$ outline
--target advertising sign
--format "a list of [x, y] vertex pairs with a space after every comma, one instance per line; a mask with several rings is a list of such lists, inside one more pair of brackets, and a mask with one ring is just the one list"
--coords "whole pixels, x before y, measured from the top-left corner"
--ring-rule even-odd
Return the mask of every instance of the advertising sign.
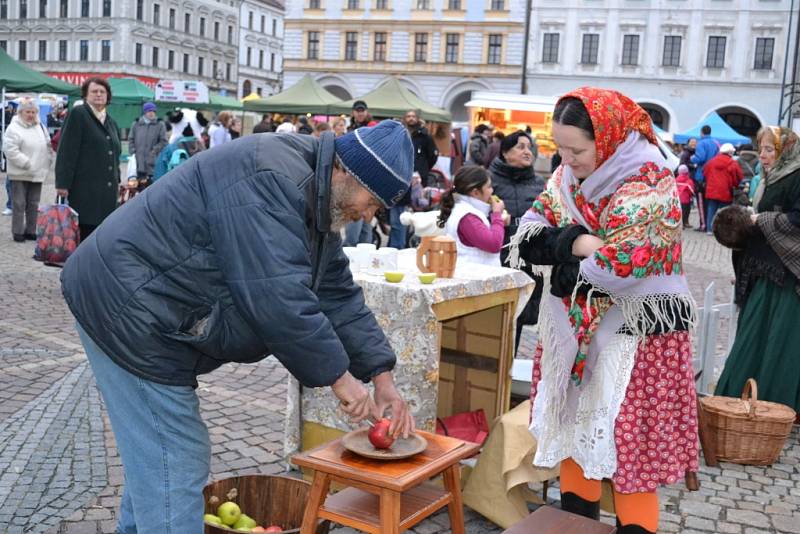
[[99, 77], [105, 79], [110, 77], [119, 78], [135, 78], [147, 85], [152, 90], [159, 80], [157, 78], [145, 76], [119, 73], [76, 72], [64, 72], [46, 71], [47, 75], [78, 86], [82, 85], [86, 80], [92, 77]]
[[204, 83], [197, 81], [161, 80], [155, 86], [155, 101], [207, 104], [209, 100], [208, 88]]

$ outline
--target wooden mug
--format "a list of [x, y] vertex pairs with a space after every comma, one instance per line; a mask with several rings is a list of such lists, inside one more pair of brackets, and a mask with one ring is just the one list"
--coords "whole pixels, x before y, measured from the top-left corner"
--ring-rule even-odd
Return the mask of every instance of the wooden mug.
[[417, 249], [417, 267], [422, 272], [434, 272], [440, 278], [452, 278], [454, 273], [457, 259], [457, 249], [456, 242], [452, 237], [446, 236], [425, 236], [421, 238], [421, 242]]

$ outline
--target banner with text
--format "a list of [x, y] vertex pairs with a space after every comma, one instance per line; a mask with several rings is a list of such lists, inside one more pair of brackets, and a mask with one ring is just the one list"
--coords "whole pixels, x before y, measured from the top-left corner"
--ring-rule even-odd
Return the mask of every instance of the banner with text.
[[155, 85], [155, 100], [167, 102], [205, 104], [209, 103], [209, 94], [207, 86], [203, 82], [195, 81], [161, 80]]

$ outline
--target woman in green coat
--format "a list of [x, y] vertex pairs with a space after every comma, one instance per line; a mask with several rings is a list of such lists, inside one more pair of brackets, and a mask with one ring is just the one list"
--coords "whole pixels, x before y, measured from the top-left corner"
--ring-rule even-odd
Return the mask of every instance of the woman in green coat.
[[800, 411], [800, 360], [797, 356], [800, 345], [800, 329], [797, 324], [800, 313], [800, 185], [800, 140], [790, 129], [775, 127], [766, 127], [758, 132], [759, 155], [764, 171], [764, 176], [755, 194], [753, 205], [758, 212], [750, 217], [753, 224], [743, 249], [737, 253], [736, 298], [741, 310], [736, 338], [715, 391], [716, 395], [739, 396], [747, 379], [756, 378], [759, 398], [783, 404]]
[[84, 104], [73, 107], [62, 130], [57, 153], [55, 173], [57, 194], [67, 198], [71, 207], [78, 212], [81, 240], [85, 239], [117, 207], [119, 176], [119, 160], [121, 149], [119, 129], [116, 123], [107, 113], [106, 108], [111, 99], [111, 88], [106, 80], [97, 77], [88, 79], [81, 87]]

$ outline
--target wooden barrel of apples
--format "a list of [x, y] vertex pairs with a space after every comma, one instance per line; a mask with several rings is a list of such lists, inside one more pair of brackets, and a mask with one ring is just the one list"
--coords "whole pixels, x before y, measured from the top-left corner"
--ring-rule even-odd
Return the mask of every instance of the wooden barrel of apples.
[[[281, 534], [299, 533], [311, 485], [306, 481], [286, 476], [270, 475], [244, 475], [211, 482], [204, 488], [205, 512], [205, 534], [222, 534], [247, 532], [247, 527], [253, 533], [266, 532], [272, 534]], [[329, 525], [326, 520], [318, 526], [316, 534], [328, 534]]]

